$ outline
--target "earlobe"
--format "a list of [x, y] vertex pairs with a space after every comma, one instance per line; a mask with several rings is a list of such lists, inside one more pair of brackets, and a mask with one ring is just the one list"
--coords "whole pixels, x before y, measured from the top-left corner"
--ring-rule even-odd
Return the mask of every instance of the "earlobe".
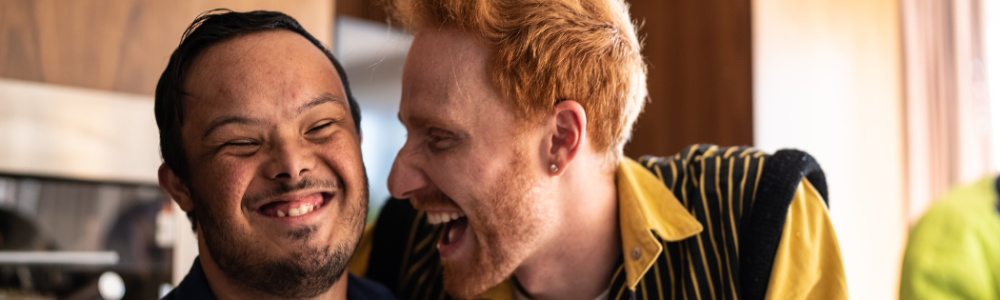
[[174, 171], [164, 163], [162, 163], [158, 171], [158, 178], [159, 184], [171, 197], [177, 203], [180, 208], [186, 212], [192, 211], [194, 209], [189, 188], [174, 172]]

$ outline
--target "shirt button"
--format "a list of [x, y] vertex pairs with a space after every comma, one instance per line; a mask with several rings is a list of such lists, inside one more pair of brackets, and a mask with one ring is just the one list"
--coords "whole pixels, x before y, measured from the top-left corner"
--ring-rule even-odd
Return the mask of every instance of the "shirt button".
[[640, 248], [639, 247], [635, 247], [632, 249], [631, 256], [633, 260], [637, 260], [641, 258], [642, 253]]

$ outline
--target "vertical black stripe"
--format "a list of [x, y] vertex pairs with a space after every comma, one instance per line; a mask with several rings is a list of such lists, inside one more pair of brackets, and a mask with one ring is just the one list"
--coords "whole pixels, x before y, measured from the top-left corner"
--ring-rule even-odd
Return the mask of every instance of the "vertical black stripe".
[[409, 260], [412, 250], [411, 246], [414, 242], [417, 237], [417, 233], [421, 223], [423, 223], [426, 216], [426, 213], [418, 213], [417, 217], [414, 219], [414, 223], [412, 226], [410, 235], [408, 241], [406, 245], [406, 251], [402, 263], [402, 268], [400, 268], [400, 271], [398, 283], [397, 292], [402, 292], [404, 289], [407, 281], [406, 272]]
[[[662, 299], [740, 299], [739, 268], [739, 235], [744, 209], [750, 209], [749, 202], [753, 201], [762, 159], [767, 156], [750, 148], [723, 148], [713, 149], [706, 144], [687, 149], [677, 156], [662, 158], [643, 157], [644, 165], [672, 191], [691, 214], [703, 224], [704, 231], [691, 238], [674, 242], [663, 242], [664, 250], [651, 269], [644, 277], [639, 289], [634, 293], [636, 298], [647, 298], [660, 299], [661, 295], [670, 295]], [[653, 287], [651, 282], [659, 282], [661, 286]], [[679, 166], [674, 173], [672, 166]]]

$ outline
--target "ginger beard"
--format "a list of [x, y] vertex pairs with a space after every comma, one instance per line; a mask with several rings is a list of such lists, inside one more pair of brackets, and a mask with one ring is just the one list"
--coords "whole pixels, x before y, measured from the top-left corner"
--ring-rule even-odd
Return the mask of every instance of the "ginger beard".
[[351, 236], [341, 237], [327, 245], [311, 247], [306, 243], [317, 230], [315, 225], [297, 229], [288, 233], [290, 237], [303, 243], [300, 251], [289, 256], [277, 257], [257, 247], [249, 232], [237, 226], [231, 215], [220, 213], [221, 209], [191, 189], [191, 195], [195, 208], [198, 225], [211, 256], [222, 272], [234, 282], [250, 290], [254, 290], [280, 298], [293, 299], [313, 298], [325, 292], [340, 279], [363, 233], [368, 201], [367, 175], [359, 199], [346, 199], [342, 180], [315, 180], [307, 178], [292, 186], [281, 184], [266, 192], [244, 196], [241, 203], [253, 203], [251, 199], [274, 197], [299, 190], [320, 187], [336, 190], [340, 197], [335, 197], [331, 201], [339, 200], [344, 207], [343, 218], [332, 220], [336, 226], [354, 229]]
[[[444, 287], [452, 297], [463, 299], [472, 299], [509, 277], [519, 265], [537, 249], [544, 228], [552, 218], [548, 217], [552, 212], [538, 196], [538, 179], [530, 170], [531, 163], [527, 159], [526, 151], [521, 147], [515, 146], [514, 155], [509, 158], [509, 166], [503, 170], [499, 180], [488, 192], [489, 198], [473, 200], [472, 211], [465, 211], [468, 216], [468, 229], [474, 231], [471, 257], [465, 257], [449, 260], [442, 259]], [[420, 208], [432, 204], [441, 204], [458, 207], [454, 201], [439, 191], [414, 196], [411, 200], [415, 207]], [[448, 235], [448, 231], [441, 234]]]

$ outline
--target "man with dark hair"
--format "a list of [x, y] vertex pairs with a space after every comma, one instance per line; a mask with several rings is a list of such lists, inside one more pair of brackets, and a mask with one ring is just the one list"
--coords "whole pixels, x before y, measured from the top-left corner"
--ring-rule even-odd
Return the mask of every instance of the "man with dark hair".
[[387, 289], [344, 272], [364, 229], [368, 198], [367, 181], [360, 150], [359, 107], [351, 95], [343, 69], [330, 53], [292, 18], [279, 12], [258, 11], [243, 13], [219, 10], [200, 15], [188, 28], [159, 81], [155, 96], [155, 110], [164, 162], [158, 173], [160, 184], [192, 219], [200, 251], [187, 277], [164, 299], [390, 299]]

